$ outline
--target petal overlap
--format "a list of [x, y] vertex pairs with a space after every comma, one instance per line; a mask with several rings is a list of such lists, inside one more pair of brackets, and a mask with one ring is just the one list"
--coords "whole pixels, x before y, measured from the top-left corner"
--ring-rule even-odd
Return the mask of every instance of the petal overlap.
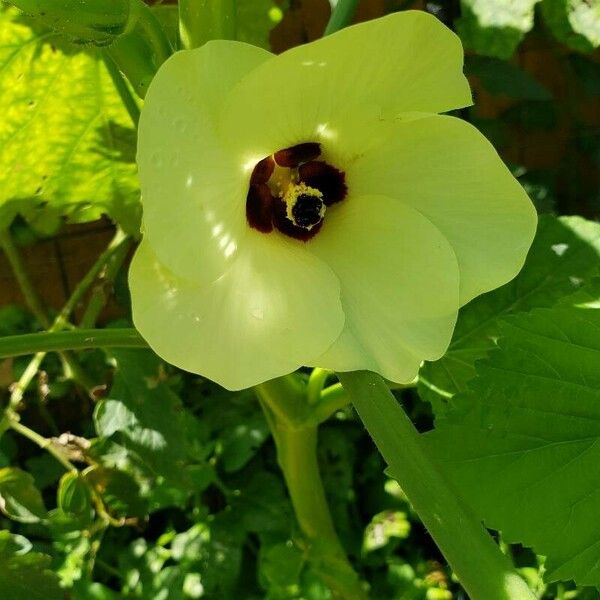
[[308, 249], [330, 265], [341, 281], [342, 303], [347, 318], [342, 336], [313, 364], [341, 371], [368, 369], [376, 371], [393, 381], [406, 382], [414, 378], [422, 361], [437, 359], [444, 353], [450, 341], [458, 310], [459, 271], [455, 255], [449, 243], [436, 227], [418, 211], [406, 204], [382, 195], [349, 197], [347, 206], [337, 206], [326, 224], [328, 231], [314, 238]]
[[448, 239], [456, 254], [460, 270], [460, 299], [461, 305], [478, 295], [506, 283], [518, 273], [522, 266], [536, 230], [537, 218], [535, 210], [526, 193], [499, 158], [493, 147], [482, 134], [471, 125], [453, 117], [433, 115], [398, 123], [391, 135], [356, 160], [347, 170], [348, 187], [356, 194], [378, 193], [387, 195], [408, 204], [425, 215]]
[[251, 232], [245, 248], [222, 277], [208, 285], [182, 279], [161, 264], [147, 240], [143, 240], [132, 262], [129, 279], [133, 302], [133, 322], [154, 350], [169, 362], [183, 369], [198, 372], [230, 389], [242, 389], [295, 370], [307, 361], [321, 354], [338, 336], [344, 324], [344, 315], [340, 302], [339, 280], [325, 263], [307, 253], [295, 242]]
[[463, 53], [458, 37], [431, 15], [421, 11], [404, 11], [344, 29], [336, 34], [290, 50], [258, 66], [233, 89], [224, 108], [222, 130], [234, 150], [244, 156], [250, 146], [259, 153], [321, 138], [324, 128], [342, 112], [367, 111], [384, 120], [403, 112], [442, 112], [472, 104], [468, 82], [462, 73]]

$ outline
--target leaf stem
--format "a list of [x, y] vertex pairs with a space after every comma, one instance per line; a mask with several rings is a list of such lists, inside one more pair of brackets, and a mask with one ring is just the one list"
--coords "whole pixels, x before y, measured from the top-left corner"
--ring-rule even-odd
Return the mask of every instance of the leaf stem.
[[352, 20], [358, 4], [358, 0], [338, 0], [332, 12], [324, 33], [325, 36], [333, 33], [348, 25]]
[[46, 438], [21, 423], [15, 419], [10, 419], [10, 428], [19, 434], [25, 437], [37, 445], [42, 449], [48, 451], [57, 461], [61, 463], [66, 470], [78, 472], [76, 468], [53, 443], [52, 439]]
[[472, 600], [533, 600], [535, 596], [515, 571], [480, 522], [455, 492], [438, 467], [426, 453], [416, 429], [381, 377], [365, 370], [349, 373], [339, 373], [338, 376], [363, 422], [390, 468], [391, 473], [397, 480]]
[[128, 113], [135, 128], [137, 129], [141, 112], [138, 104], [132, 93], [130, 88], [114, 60], [108, 52], [104, 51], [102, 55], [104, 63], [116, 89], [122, 101], [124, 106]]
[[[122, 230], [118, 230], [107, 247], [102, 253], [84, 277], [80, 281], [48, 330], [52, 333], [63, 329], [67, 326], [70, 315], [107, 264], [115, 257], [119, 259], [121, 264], [125, 257], [131, 241]], [[10, 406], [12, 410], [16, 410], [22, 399], [25, 391], [37, 373], [40, 365], [46, 354], [45, 352], [37, 352], [24, 371], [19, 380], [12, 388], [10, 400]]]
[[232, 40], [236, 39], [236, 0], [179, 0], [179, 27], [182, 44], [187, 49], [197, 48], [212, 39], [227, 39]]
[[[26, 267], [8, 229], [2, 229], [0, 232], [0, 245], [3, 249], [24, 297], [25, 302], [44, 329], [48, 329], [51, 323], [45, 308], [32, 282]], [[67, 353], [61, 353], [61, 358], [63, 362], [66, 372], [83, 387], [87, 389], [92, 389], [93, 385], [75, 357]]]
[[107, 329], [77, 329], [66, 331], [37, 333], [0, 337], [0, 358], [12, 357], [33, 354], [37, 352], [76, 350], [91, 348], [118, 347], [127, 348], [148, 348], [147, 343], [134, 328], [109, 328]]
[[335, 530], [327, 502], [319, 470], [317, 455], [317, 425], [310, 417], [310, 411], [305, 392], [293, 376], [271, 380], [254, 388], [263, 409], [276, 445], [278, 461], [283, 473], [297, 520], [305, 540], [307, 554], [312, 565], [337, 597], [348, 600], [366, 600], [367, 596], [357, 575], [347, 558]]

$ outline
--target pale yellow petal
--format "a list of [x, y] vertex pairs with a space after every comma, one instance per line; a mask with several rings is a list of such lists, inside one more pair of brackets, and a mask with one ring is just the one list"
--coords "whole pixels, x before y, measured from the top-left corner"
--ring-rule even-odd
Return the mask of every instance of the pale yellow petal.
[[221, 278], [206, 286], [179, 278], [159, 262], [147, 240], [143, 240], [133, 260], [129, 276], [134, 324], [156, 353], [167, 361], [183, 369], [203, 375], [229, 389], [245, 388], [291, 372], [323, 352], [340, 333], [345, 321], [340, 302], [339, 281], [329, 267], [319, 259], [307, 252], [301, 243], [287, 240], [277, 234], [266, 235], [250, 232], [244, 249]]
[[163, 263], [180, 276], [208, 282], [220, 276], [235, 257], [246, 231], [245, 210], [248, 176], [224, 149], [215, 129], [216, 116], [229, 90], [241, 77], [272, 56], [269, 52], [243, 43], [227, 41], [213, 41], [198, 49], [176, 53], [160, 69], [149, 88], [139, 125], [138, 161], [142, 193], [144, 231], [154, 251]]
[[459, 38], [434, 17], [422, 11], [403, 11], [347, 28], [335, 34], [292, 49], [261, 65], [234, 88], [225, 106], [223, 117], [223, 132], [244, 161], [254, 153], [260, 155], [301, 142], [321, 140], [322, 129], [331, 125], [343, 113], [367, 113], [379, 119], [392, 118], [403, 112], [441, 112], [465, 106], [472, 102], [468, 83], [462, 72], [463, 53]]
[[456, 258], [447, 240], [423, 215], [406, 204], [384, 196], [351, 196], [328, 211], [324, 229], [306, 246], [331, 266], [341, 281], [342, 303], [346, 316], [345, 328], [338, 340], [312, 364], [340, 371], [370, 369], [393, 381], [406, 382], [414, 378], [423, 360], [434, 360], [442, 356], [449, 344], [457, 315], [459, 275]]
[[457, 257], [460, 270], [460, 298], [461, 304], [512, 279], [521, 269], [536, 230], [537, 218], [535, 210], [528, 196], [503, 163], [490, 143], [471, 125], [456, 118], [435, 115], [399, 123], [383, 143], [360, 156], [347, 169], [347, 182], [352, 194], [385, 194], [411, 206], [426, 216], [448, 239]]

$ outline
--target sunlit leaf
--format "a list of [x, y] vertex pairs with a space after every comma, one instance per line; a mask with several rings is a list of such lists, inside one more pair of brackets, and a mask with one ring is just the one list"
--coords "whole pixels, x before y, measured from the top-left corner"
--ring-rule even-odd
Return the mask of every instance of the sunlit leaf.
[[543, 0], [542, 7], [542, 14], [545, 22], [558, 40], [576, 50], [589, 53], [600, 46], [600, 2], [593, 0]]
[[5, 166], [0, 172], [0, 226], [7, 226], [17, 213], [21, 214], [37, 229], [47, 232], [56, 228], [62, 216], [73, 222], [91, 221], [106, 213], [118, 221], [130, 232], [137, 232], [139, 219], [139, 197], [134, 160], [135, 134], [131, 121], [96, 50], [84, 50], [66, 47], [57, 34], [30, 28], [14, 9], [0, 9], [0, 114], [0, 163]]
[[526, 33], [532, 29], [534, 22], [534, 6], [540, 0], [512, 0], [508, 2], [504, 0], [461, 0], [461, 17], [455, 21], [456, 29], [466, 48], [474, 50], [479, 54], [501, 58], [509, 58], [514, 52]]
[[478, 376], [470, 385], [471, 390], [456, 397], [454, 408], [437, 421], [436, 429], [425, 437], [445, 471], [488, 526], [502, 531], [505, 541], [524, 543], [546, 557], [546, 577], [548, 581], [573, 579], [580, 585], [600, 585], [600, 387], [600, 310], [568, 307], [537, 310], [508, 318], [500, 328], [499, 347], [477, 366]]

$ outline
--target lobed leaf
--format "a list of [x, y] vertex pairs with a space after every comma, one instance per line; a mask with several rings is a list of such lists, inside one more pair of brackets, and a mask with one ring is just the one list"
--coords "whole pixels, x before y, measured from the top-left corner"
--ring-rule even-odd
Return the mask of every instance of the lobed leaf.
[[475, 299], [461, 310], [451, 345], [445, 356], [438, 361], [424, 364], [419, 375], [419, 394], [430, 403], [439, 417], [453, 401], [452, 396], [458, 392], [467, 390], [467, 382], [475, 376], [475, 361], [485, 356], [494, 346], [499, 334], [499, 325], [502, 318], [510, 314], [529, 310], [538, 307], [551, 307], [566, 296], [575, 292], [600, 273], [600, 224], [577, 217], [567, 217], [557, 218], [544, 216], [540, 218], [537, 234], [523, 269], [515, 279], [502, 287]]
[[456, 397], [454, 408], [438, 421], [435, 429], [423, 438], [457, 488], [488, 526], [501, 531], [506, 542], [519, 542], [546, 556], [546, 576], [549, 581], [574, 579], [579, 585], [600, 585], [600, 397], [600, 310], [596, 308], [559, 307], [513, 316], [501, 324], [499, 347], [477, 365], [477, 378], [471, 382], [469, 391]]

